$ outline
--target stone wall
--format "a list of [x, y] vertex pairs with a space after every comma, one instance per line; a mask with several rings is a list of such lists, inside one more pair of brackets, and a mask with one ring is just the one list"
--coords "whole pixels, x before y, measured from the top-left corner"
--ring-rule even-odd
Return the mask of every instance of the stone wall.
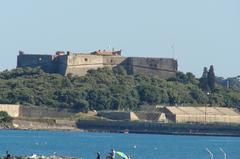
[[165, 111], [168, 116], [169, 113], [169, 116], [173, 115], [176, 117], [171, 121], [178, 123], [227, 123], [240, 124], [240, 113], [231, 108], [211, 107], [180, 107], [171, 106], [167, 107], [161, 108], [162, 110], [166, 109]]
[[34, 55], [30, 54], [19, 54], [17, 58], [17, 67], [35, 67], [39, 66], [45, 71], [51, 73], [55, 72], [55, 65], [53, 61], [53, 56], [51, 55], [46, 55], [38, 54]]
[[74, 110], [70, 109], [52, 108], [45, 107], [29, 106], [22, 106], [20, 107], [19, 116], [24, 117], [41, 118], [57, 118], [68, 117], [74, 115], [76, 113], [78, 113]]
[[150, 58], [136, 57], [132, 57], [127, 60], [129, 60], [128, 65], [128, 69], [131, 74], [138, 74], [153, 75], [162, 76], [160, 77], [168, 78], [174, 76], [175, 76], [176, 72], [178, 68], [177, 63], [177, 61], [173, 59], [163, 58]]
[[[108, 119], [114, 120], [118, 120], [135, 121], [148, 121], [163, 122], [167, 122], [167, 120], [164, 113], [157, 112], [128, 112], [110, 111], [101, 111], [96, 114], [99, 116], [100, 116], [104, 117]], [[164, 116], [160, 116], [163, 115], [164, 114]]]
[[225, 123], [240, 124], [240, 116], [221, 115], [205, 115], [207, 116], [203, 115], [176, 115], [176, 123]]
[[102, 66], [103, 62], [103, 56], [94, 55], [86, 54], [72, 54], [68, 55], [68, 62], [67, 62], [69, 66], [73, 66], [86, 65], [97, 65], [101, 64]]
[[39, 130], [75, 130], [75, 128], [76, 126], [74, 121], [68, 120], [61, 120], [61, 121], [53, 119], [14, 119], [13, 122], [13, 126], [18, 129], [22, 129]]
[[20, 105], [6, 104], [0, 104], [0, 111], [4, 111], [8, 113], [11, 117], [19, 117], [19, 115]]
[[12, 117], [23, 117], [40, 118], [57, 118], [68, 117], [73, 115], [76, 113], [78, 113], [78, 111], [72, 109], [54, 108], [45, 107], [35, 106], [25, 106], [10, 104], [0, 104], [0, 111], [5, 111]]
[[144, 133], [165, 134], [170, 134], [177, 135], [175, 134], [181, 135], [179, 134], [185, 135], [189, 134], [190, 135], [218, 135], [216, 136], [223, 135], [228, 136], [232, 135], [237, 136], [235, 135], [240, 136], [240, 126], [237, 124], [201, 124], [197, 123], [191, 124], [192, 123], [173, 124], [169, 124], [157, 122], [139, 122], [119, 121], [115, 121], [95, 120], [79, 120], [77, 123], [77, 127], [81, 129], [85, 129], [89, 131], [94, 131], [115, 132], [125, 132], [126, 128], [130, 133]]
[[18, 56], [18, 62], [17, 67], [34, 67], [38, 66], [42, 67], [44, 71], [52, 73], [58, 73], [64, 75], [70, 74], [82, 76], [86, 74], [88, 70], [101, 68], [106, 67], [110, 67], [110, 68], [118, 66], [124, 66], [129, 74], [136, 74], [155, 75], [160, 76], [164, 78], [175, 76], [177, 69], [177, 61], [173, 59], [163, 58], [155, 58], [133, 57], [111, 56], [105, 56], [88, 54], [78, 53], [72, 53], [68, 52], [67, 54], [61, 53], [63, 54], [49, 55], [42, 55], [26, 54], [20, 53]]
[[67, 55], [63, 55], [61, 56], [56, 56], [54, 59], [54, 64], [57, 66], [55, 66], [56, 68], [55, 73], [60, 73], [58, 74], [66, 75], [66, 73], [68, 66], [68, 57]]
[[101, 116], [109, 119], [116, 120], [130, 120], [130, 112], [119, 112], [115, 111], [117, 112], [113, 111], [101, 111], [96, 114], [99, 116]]
[[67, 58], [67, 66], [66, 70], [65, 75], [69, 73], [73, 74], [74, 75], [84, 76], [87, 72], [89, 70], [101, 68], [106, 67], [110, 67], [110, 68], [123, 64], [126, 58], [125, 57], [117, 56], [101, 56], [97, 55], [81, 54], [70, 54]]
[[119, 65], [126, 65], [126, 59], [128, 58], [121, 56], [103, 56], [103, 65], [106, 66], [113, 67]]
[[93, 65], [89, 66], [68, 66], [66, 70], [66, 73], [64, 75], [70, 74], [79, 76], [83, 76], [86, 75], [89, 70], [96, 70], [98, 68], [103, 68], [103, 65]]
[[74, 75], [83, 76], [87, 73], [87, 71], [92, 69], [103, 68], [103, 57], [101, 56], [86, 54], [69, 54], [67, 58], [67, 66], [65, 75], [69, 74], [69, 73]]

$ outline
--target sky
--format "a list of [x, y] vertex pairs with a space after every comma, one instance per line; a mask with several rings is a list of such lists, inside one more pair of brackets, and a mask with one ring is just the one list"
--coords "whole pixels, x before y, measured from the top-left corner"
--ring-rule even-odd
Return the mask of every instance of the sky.
[[205, 66], [214, 65], [215, 74], [224, 78], [240, 75], [240, 10], [240, 0], [20, 0], [0, 0], [0, 70], [11, 69], [16, 67], [17, 56], [19, 50], [32, 54], [38, 53], [47, 54], [53, 54], [59, 50], [75, 52], [89, 52], [101, 49], [106, 49], [110, 46], [116, 50], [121, 48], [123, 56], [152, 57], [165, 57], [174, 58], [178, 60], [179, 71], [186, 72], [191, 72], [200, 77]]

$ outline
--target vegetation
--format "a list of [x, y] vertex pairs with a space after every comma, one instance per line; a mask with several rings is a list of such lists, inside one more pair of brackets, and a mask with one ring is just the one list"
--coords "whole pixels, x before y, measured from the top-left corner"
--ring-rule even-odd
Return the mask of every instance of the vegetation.
[[211, 65], [209, 70], [207, 78], [208, 78], [208, 84], [211, 92], [214, 92], [215, 90], [215, 83], [216, 79], [214, 71], [213, 65]]
[[204, 70], [202, 76], [199, 81], [200, 81], [199, 83], [199, 87], [204, 91], [208, 93], [211, 93], [209, 92], [214, 93], [215, 91], [215, 87], [216, 79], [214, 71], [213, 65], [211, 65], [208, 73], [207, 67], [204, 67]]
[[[133, 75], [128, 75], [122, 66], [113, 70], [106, 68], [95, 70], [90, 70], [86, 76], [82, 77], [74, 76], [70, 74], [65, 77], [57, 74], [49, 74], [44, 72], [39, 68], [20, 68], [9, 71], [4, 71], [0, 73], [0, 103], [13, 104], [17, 103], [25, 105], [30, 105], [56, 107], [71, 108], [77, 109], [81, 111], [96, 110], [136, 110], [142, 105], [154, 105], [158, 104], [173, 105], [199, 105], [208, 104], [220, 106], [229, 106], [236, 107], [240, 105], [240, 90], [238, 89], [227, 88], [223, 85], [219, 81], [215, 82], [215, 74], [211, 79], [213, 83], [205, 85], [210, 80], [208, 71], [205, 70], [204, 75], [201, 79], [197, 79], [192, 73], [186, 73], [178, 72], [176, 77], [165, 80], [155, 76]], [[211, 90], [211, 94], [206, 93], [207, 89]]]
[[13, 118], [9, 116], [7, 112], [3, 111], [0, 111], [0, 123], [11, 123], [13, 119], [11, 119]]
[[225, 79], [220, 77], [216, 78], [216, 82], [220, 85], [222, 85], [224, 87], [232, 89], [238, 91], [240, 91], [240, 76], [236, 76], [238, 77], [232, 77]]

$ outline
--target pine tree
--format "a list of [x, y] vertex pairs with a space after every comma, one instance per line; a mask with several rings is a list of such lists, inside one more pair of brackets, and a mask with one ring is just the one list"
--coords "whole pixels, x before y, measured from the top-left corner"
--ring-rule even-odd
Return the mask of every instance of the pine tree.
[[210, 87], [211, 92], [214, 92], [215, 88], [216, 79], [214, 71], [214, 69], [213, 65], [211, 65], [207, 76], [208, 83], [209, 89]]
[[208, 71], [207, 67], [204, 67], [203, 73], [202, 76], [199, 81], [199, 86], [203, 91], [208, 92], [209, 91], [208, 78]]

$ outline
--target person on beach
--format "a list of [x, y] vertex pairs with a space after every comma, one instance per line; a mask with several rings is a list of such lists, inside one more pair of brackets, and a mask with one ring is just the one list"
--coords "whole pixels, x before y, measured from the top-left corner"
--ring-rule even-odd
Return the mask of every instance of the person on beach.
[[112, 149], [110, 155], [111, 159], [115, 159], [115, 151], [116, 150]]
[[11, 156], [7, 150], [6, 153], [6, 157], [4, 158], [8, 159], [11, 159]]

